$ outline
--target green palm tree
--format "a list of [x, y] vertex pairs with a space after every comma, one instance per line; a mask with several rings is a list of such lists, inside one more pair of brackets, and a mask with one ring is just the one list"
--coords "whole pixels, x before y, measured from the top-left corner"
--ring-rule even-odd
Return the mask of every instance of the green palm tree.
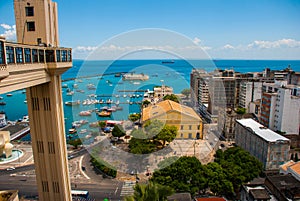
[[174, 192], [174, 191], [171, 187], [167, 186], [163, 186], [159, 184], [151, 182], [150, 181], [147, 185], [145, 184], [137, 184], [134, 188], [134, 194], [131, 196], [125, 198], [125, 201], [166, 201], [168, 196], [172, 195]]

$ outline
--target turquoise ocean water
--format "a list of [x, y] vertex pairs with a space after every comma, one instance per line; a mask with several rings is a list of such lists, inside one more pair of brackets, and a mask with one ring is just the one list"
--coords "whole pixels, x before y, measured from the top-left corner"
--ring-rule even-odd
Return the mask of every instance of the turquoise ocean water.
[[[174, 63], [162, 63], [162, 60], [132, 60], [104, 61], [93, 61], [73, 60], [73, 67], [62, 75], [63, 84], [67, 88], [62, 88], [63, 94], [63, 102], [69, 101], [80, 100], [82, 104], [84, 100], [88, 100], [103, 99], [104, 102], [109, 99], [119, 103], [123, 110], [121, 111], [113, 112], [111, 117], [99, 117], [93, 111], [91, 116], [79, 116], [80, 111], [93, 110], [106, 106], [112, 106], [105, 104], [98, 104], [71, 106], [64, 105], [66, 133], [72, 126], [72, 122], [79, 120], [86, 120], [90, 123], [99, 120], [106, 120], [110, 119], [117, 120], [122, 120], [127, 119], [129, 113], [139, 112], [140, 107], [137, 103], [141, 102], [144, 90], [148, 89], [152, 90], [153, 86], [164, 84], [173, 87], [175, 93], [180, 93], [182, 89], [189, 88], [190, 74], [192, 68], [203, 68], [209, 72], [217, 68], [224, 69], [233, 69], [238, 72], [261, 72], [267, 67], [273, 70], [278, 70], [283, 69], [289, 66], [295, 71], [300, 72], [300, 60], [216, 60], [212, 61], [202, 60], [193, 60], [189, 61], [181, 60], [174, 60]], [[9, 120], [18, 120], [27, 114], [26, 96], [23, 89], [17, 91], [11, 92], [12, 96], [9, 97], [5, 94], [1, 94], [2, 101], [6, 102], [6, 105], [0, 105], [0, 111], [4, 111]], [[145, 81], [123, 81], [121, 77], [114, 77], [117, 72], [126, 72], [143, 73], [149, 76], [149, 80]], [[90, 129], [87, 123], [77, 130]], [[74, 91], [74, 95], [70, 96], [66, 94], [71, 91]], [[93, 97], [93, 94], [97, 95], [97, 99]], [[89, 87], [87, 86], [95, 86], [95, 88]], [[24, 139], [30, 139], [28, 136]]]

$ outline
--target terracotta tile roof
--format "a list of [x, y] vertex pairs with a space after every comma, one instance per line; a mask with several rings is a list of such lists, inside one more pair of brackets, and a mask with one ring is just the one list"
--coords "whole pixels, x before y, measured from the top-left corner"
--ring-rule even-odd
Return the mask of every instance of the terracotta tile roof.
[[287, 171], [287, 168], [296, 163], [292, 160], [291, 160], [286, 163], [280, 166], [281, 169], [285, 171]]
[[200, 121], [201, 121], [201, 119], [197, 113], [191, 108], [184, 105], [182, 105], [173, 101], [167, 100], [160, 102], [155, 105], [153, 105], [143, 109], [142, 114], [142, 121], [146, 121], [150, 119], [155, 118], [159, 116], [163, 115], [169, 112], [170, 111], [175, 111], [180, 113], [191, 117]]
[[300, 175], [300, 161], [294, 164], [289, 167], [292, 171]]

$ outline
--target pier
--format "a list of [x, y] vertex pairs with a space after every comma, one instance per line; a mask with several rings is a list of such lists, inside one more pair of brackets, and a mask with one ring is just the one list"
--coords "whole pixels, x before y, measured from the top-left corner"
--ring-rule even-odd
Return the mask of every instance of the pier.
[[14, 124], [10, 124], [2, 128], [1, 127], [1, 131], [10, 131], [11, 141], [20, 139], [26, 135], [30, 132], [30, 128], [28, 123], [18, 122]]

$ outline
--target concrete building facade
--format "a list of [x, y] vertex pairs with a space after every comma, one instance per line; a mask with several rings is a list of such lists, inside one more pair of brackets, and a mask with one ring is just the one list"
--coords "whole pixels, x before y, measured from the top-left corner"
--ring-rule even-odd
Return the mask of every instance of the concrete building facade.
[[39, 200], [44, 201], [50, 200], [61, 201], [72, 201], [68, 164], [64, 123], [64, 116], [61, 87], [61, 74], [68, 70], [72, 65], [72, 52], [70, 48], [62, 48], [58, 47], [58, 33], [57, 10], [56, 4], [50, 0], [14, 0], [15, 17], [16, 21], [17, 39], [18, 43], [11, 43], [0, 37], [0, 44], [1, 48], [0, 55], [0, 94], [12, 91], [26, 88], [26, 93], [30, 126], [31, 139], [35, 166], [36, 180], [39, 196]]
[[236, 121], [235, 134], [235, 140], [237, 145], [250, 152], [250, 154], [256, 157], [262, 163], [265, 170], [278, 170], [280, 166], [289, 160], [290, 140], [284, 137], [265, 127], [252, 119], [240, 119]]
[[250, 103], [255, 101], [259, 99], [261, 99], [262, 87], [262, 82], [248, 81], [242, 81], [240, 85], [239, 100], [239, 107], [245, 108], [248, 113], [250, 110]]
[[287, 82], [277, 82], [273, 83], [263, 83], [262, 93], [261, 112], [261, 116], [260, 120], [262, 124], [266, 126], [275, 131], [281, 132], [285, 134], [299, 134], [300, 116], [300, 87], [296, 85], [287, 85]]
[[58, 22], [57, 9], [57, 3], [50, 0], [25, 0], [27, 1], [21, 0], [14, 0], [14, 5], [16, 24], [17, 42], [23, 44], [38, 45], [51, 46], [55, 47], [59, 46]]

